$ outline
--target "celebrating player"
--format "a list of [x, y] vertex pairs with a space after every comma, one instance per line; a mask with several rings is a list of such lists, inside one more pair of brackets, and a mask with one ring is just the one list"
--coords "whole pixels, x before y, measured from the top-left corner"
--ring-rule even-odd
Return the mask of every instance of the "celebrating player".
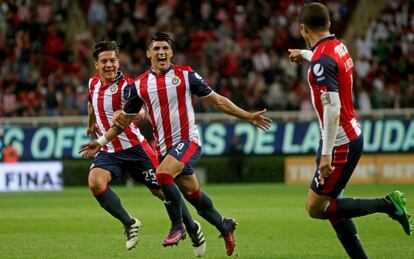
[[[128, 172], [134, 180], [144, 183], [154, 195], [163, 200], [164, 196], [155, 176], [155, 168], [158, 164], [157, 157], [144, 138], [136, 125], [132, 123], [126, 127], [118, 137], [113, 138], [111, 142], [102, 143], [102, 151], [97, 156], [91, 167], [88, 180], [90, 189], [101, 206], [113, 216], [122, 222], [125, 227], [125, 233], [127, 237], [126, 246], [128, 250], [136, 246], [138, 239], [138, 234], [141, 224], [139, 220], [130, 216], [123, 207], [118, 196], [109, 188], [108, 184], [112, 179], [123, 175]], [[125, 105], [126, 101], [122, 94], [125, 87], [134, 82], [119, 71], [118, 47], [115, 42], [104, 41], [95, 44], [93, 55], [98, 74], [89, 80], [89, 117], [87, 134], [93, 136], [105, 134], [110, 128], [115, 111], [120, 109]], [[193, 243], [195, 253], [199, 256], [203, 255], [205, 250], [204, 239], [199, 223], [192, 220], [185, 203], [182, 207], [184, 223], [188, 230], [193, 236], [197, 237]], [[144, 118], [140, 111], [133, 119], [134, 121]]]
[[180, 66], [170, 63], [173, 55], [172, 42], [169, 34], [158, 32], [152, 37], [147, 50], [147, 56], [151, 62], [151, 69], [137, 77], [134, 86], [124, 90], [125, 97], [129, 99], [122, 112], [118, 113], [114, 121], [115, 126], [99, 139], [100, 145], [96, 141], [85, 144], [82, 150], [86, 156], [92, 155], [104, 144], [120, 132], [127, 126], [144, 103], [149, 111], [151, 121], [157, 142], [157, 152], [162, 161], [157, 169], [156, 176], [165, 196], [168, 214], [173, 224], [168, 235], [162, 244], [167, 247], [176, 244], [185, 237], [185, 229], [183, 222], [181, 208], [184, 203], [180, 194], [180, 190], [186, 199], [195, 207], [200, 215], [218, 229], [224, 239], [227, 255], [232, 255], [236, 245], [233, 234], [237, 223], [233, 218], [223, 218], [219, 212], [215, 209], [209, 196], [201, 190], [194, 174], [194, 165], [200, 159], [201, 151], [199, 135], [195, 121], [192, 103], [192, 94], [196, 95], [209, 104], [221, 111], [247, 121], [264, 130], [271, 126], [271, 120], [263, 115], [267, 110], [250, 113], [238, 107], [226, 98], [214, 92], [201, 77], [188, 66]]
[[323, 219], [328, 219], [337, 233], [338, 238], [351, 258], [368, 258], [360, 241], [352, 218], [379, 212], [386, 213], [401, 224], [406, 234], [410, 235], [413, 227], [411, 219], [407, 212], [405, 197], [401, 192], [395, 191], [383, 198], [370, 199], [342, 198], [342, 193], [360, 158], [363, 146], [363, 138], [361, 132], [361, 128], [355, 115], [352, 101], [353, 73], [353, 62], [345, 45], [329, 32], [330, 23], [328, 10], [324, 5], [317, 3], [310, 3], [304, 5], [300, 15], [300, 33], [312, 51], [294, 49], [290, 49], [290, 59], [295, 62], [306, 60], [310, 61], [308, 80], [310, 84], [312, 102], [316, 111], [320, 125], [322, 138], [316, 161], [317, 168], [308, 193], [306, 208], [312, 218]]

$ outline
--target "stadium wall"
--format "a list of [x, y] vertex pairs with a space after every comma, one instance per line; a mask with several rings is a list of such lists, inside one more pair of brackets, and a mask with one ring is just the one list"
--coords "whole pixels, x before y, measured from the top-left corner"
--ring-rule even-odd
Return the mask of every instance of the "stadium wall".
[[[282, 113], [270, 113], [274, 121], [272, 128], [265, 132], [257, 129], [249, 124], [241, 122], [232, 118], [215, 114], [203, 114], [199, 116], [199, 127], [204, 154], [197, 165], [201, 172], [205, 172], [205, 180], [210, 183], [229, 182], [285, 182], [285, 158], [300, 157], [294, 163], [299, 164], [314, 166], [313, 159], [319, 143], [319, 127], [314, 118], [306, 116], [303, 112], [299, 113], [284, 112]], [[63, 119], [47, 117], [30, 120], [19, 121], [9, 118], [0, 118], [0, 128], [3, 132], [0, 141], [0, 149], [11, 142], [19, 154], [22, 161], [28, 162], [35, 161], [63, 161], [62, 177], [64, 186], [86, 185], [89, 168], [92, 160], [81, 158], [78, 152], [80, 145], [90, 140], [85, 136], [85, 129], [86, 119], [82, 117], [67, 117]], [[380, 157], [378, 155], [394, 155], [414, 153], [414, 110], [400, 110], [397, 115], [395, 111], [377, 111], [369, 116], [360, 115], [364, 136], [364, 156]], [[120, 179], [119, 183], [124, 184], [127, 179]], [[143, 131], [152, 132], [149, 128]]]

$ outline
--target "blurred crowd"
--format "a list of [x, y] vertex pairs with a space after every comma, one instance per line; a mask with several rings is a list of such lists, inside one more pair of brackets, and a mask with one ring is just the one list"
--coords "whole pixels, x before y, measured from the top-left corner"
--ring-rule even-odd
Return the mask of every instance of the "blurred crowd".
[[373, 109], [384, 108], [414, 108], [414, 1], [404, 0], [398, 1], [389, 1], [388, 5], [383, 11], [381, 16], [371, 22], [366, 32], [358, 37], [355, 42], [357, 55], [354, 58], [355, 70], [356, 74], [355, 79], [355, 89], [357, 94], [356, 103], [359, 109], [368, 111]]
[[[91, 49], [94, 43], [103, 40], [116, 40], [121, 49], [120, 58], [122, 71], [133, 78], [148, 69], [149, 64], [145, 55], [146, 45], [150, 36], [158, 30], [174, 33], [174, 63], [190, 65], [201, 75], [216, 92], [228, 97], [244, 109], [293, 110], [310, 110], [309, 92], [305, 76], [306, 67], [289, 62], [287, 48], [306, 48], [300, 36], [298, 17], [303, 0], [266, 1], [254, 0], [227, 1], [223, 0], [201, 1], [159, 0], [77, 0], [0, 0], [0, 116], [34, 116], [85, 115], [87, 111], [87, 86], [89, 77], [96, 73], [91, 56]], [[367, 32], [356, 40], [357, 55], [354, 59], [356, 70], [356, 105], [362, 109], [413, 107], [414, 77], [413, 70], [414, 34], [413, 1], [391, 1], [389, 6], [377, 20], [372, 22]], [[334, 0], [324, 2], [331, 12], [332, 26], [331, 31], [341, 38], [357, 1]], [[197, 112], [211, 112], [200, 101], [194, 101]]]

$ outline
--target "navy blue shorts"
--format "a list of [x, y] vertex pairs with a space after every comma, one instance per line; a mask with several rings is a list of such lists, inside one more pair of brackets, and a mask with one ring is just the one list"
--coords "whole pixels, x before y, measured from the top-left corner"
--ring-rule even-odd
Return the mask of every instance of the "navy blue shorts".
[[[201, 156], [201, 148], [196, 142], [187, 140], [186, 141], [182, 141], [173, 146], [172, 147], [167, 153], [166, 155], [170, 155], [177, 159], [179, 161], [185, 164], [185, 166], [181, 173], [184, 174], [193, 174], [195, 170], [194, 166], [200, 158]], [[161, 158], [160, 159], [161, 162], [165, 156]]]
[[321, 195], [324, 195], [336, 198], [341, 192], [345, 187], [358, 163], [362, 153], [363, 147], [363, 137], [361, 133], [358, 138], [346, 144], [340, 146], [334, 147], [332, 155], [332, 165], [336, 167], [333, 172], [326, 178], [323, 186], [320, 182], [319, 177], [319, 166], [321, 155], [322, 141], [320, 144], [317, 156], [316, 163], [317, 167], [313, 178], [310, 186], [312, 190]]
[[109, 171], [113, 178], [118, 178], [127, 174], [128, 173], [135, 181], [143, 183], [149, 188], [154, 188], [158, 189], [160, 188], [157, 182], [155, 174], [158, 163], [156, 156], [153, 150], [149, 146], [145, 141], [140, 144], [120, 152], [114, 153], [99, 152], [91, 166], [90, 171], [94, 168], [101, 168]]

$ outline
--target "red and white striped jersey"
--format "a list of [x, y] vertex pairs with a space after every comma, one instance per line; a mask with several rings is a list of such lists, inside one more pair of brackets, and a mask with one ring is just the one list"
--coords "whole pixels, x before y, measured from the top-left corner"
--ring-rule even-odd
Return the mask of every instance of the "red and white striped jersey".
[[[134, 81], [130, 78], [126, 77], [119, 71], [116, 79], [109, 84], [103, 84], [98, 75], [91, 77], [89, 81], [89, 101], [93, 107], [100, 136], [101, 135], [105, 134], [110, 128], [112, 124], [113, 112], [114, 112], [123, 108], [126, 102], [123, 95], [124, 88], [129, 85], [133, 84]], [[135, 123], [131, 123], [122, 133], [110, 141], [103, 149], [104, 152], [112, 153], [124, 150], [139, 144], [145, 139]]]
[[361, 128], [355, 115], [352, 98], [353, 98], [352, 90], [353, 86], [353, 61], [345, 45], [334, 36], [336, 35], [330, 35], [320, 40], [312, 49], [314, 53], [311, 61], [308, 73], [308, 80], [311, 90], [311, 96], [313, 105], [317, 113], [321, 130], [323, 129], [323, 104], [321, 98], [321, 93], [328, 91], [338, 92], [341, 104], [339, 126], [334, 146], [342, 145], [356, 139], [361, 133]]
[[[157, 153], [162, 156], [165, 155], [170, 148], [181, 141], [188, 140], [193, 141], [200, 145], [199, 134], [195, 120], [194, 111], [192, 103], [192, 94], [196, 95], [199, 97], [205, 97], [213, 93], [211, 89], [199, 75], [188, 66], [183, 66], [171, 65], [169, 69], [162, 74], [156, 75], [153, 71], [149, 70], [137, 77], [135, 81], [135, 87], [132, 92], [126, 92], [125, 94], [129, 99], [134, 96], [138, 95], [145, 104], [148, 110], [155, 137], [157, 141]], [[138, 109], [141, 105], [130, 105]], [[131, 111], [123, 110], [128, 113], [131, 113]]]

